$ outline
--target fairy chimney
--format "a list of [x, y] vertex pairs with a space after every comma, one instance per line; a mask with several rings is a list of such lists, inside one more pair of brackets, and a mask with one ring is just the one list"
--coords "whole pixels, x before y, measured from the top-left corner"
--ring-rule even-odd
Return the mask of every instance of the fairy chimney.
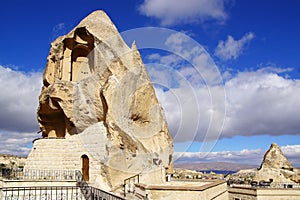
[[171, 170], [173, 165], [173, 143], [168, 128], [163, 109], [157, 99], [153, 87], [135, 43], [133, 43], [131, 48], [126, 45], [115, 26], [104, 11], [95, 11], [84, 19], [69, 33], [56, 39], [51, 45], [48, 61], [43, 77], [43, 87], [39, 99], [39, 105], [37, 113], [39, 125], [42, 132], [42, 138], [35, 141], [31, 152], [28, 157], [25, 169], [74, 170], [80, 170], [87, 181], [94, 186], [113, 191], [121, 187], [123, 180], [133, 175], [141, 174], [141, 182], [154, 183], [160, 183], [164, 181], [165, 170]]

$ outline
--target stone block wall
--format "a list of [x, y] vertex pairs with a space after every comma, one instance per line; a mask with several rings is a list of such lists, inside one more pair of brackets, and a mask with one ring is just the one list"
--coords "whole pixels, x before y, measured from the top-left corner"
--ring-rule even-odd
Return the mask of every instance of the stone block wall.
[[[33, 147], [29, 155], [24, 168], [26, 170], [62, 170], [67, 171], [74, 170], [78, 170], [82, 172], [82, 156], [87, 156], [89, 160], [89, 183], [94, 185], [96, 181], [99, 182], [97, 186], [106, 189], [108, 182], [104, 177], [102, 178], [98, 175], [105, 174], [104, 170], [101, 166], [101, 161], [105, 160], [106, 154], [106, 131], [99, 131], [99, 129], [96, 131], [91, 128], [79, 135], [75, 135], [64, 138], [42, 138], [34, 141]], [[97, 126], [98, 128], [104, 125], [100, 123]]]

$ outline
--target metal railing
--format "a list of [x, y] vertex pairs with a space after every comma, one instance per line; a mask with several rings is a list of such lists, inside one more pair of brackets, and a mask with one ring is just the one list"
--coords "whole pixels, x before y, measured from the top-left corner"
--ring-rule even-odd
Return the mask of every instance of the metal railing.
[[[46, 200], [57, 200], [55, 199], [64, 200], [116, 200], [124, 200], [124, 198], [118, 196], [113, 194], [94, 187], [89, 186], [87, 182], [84, 179], [80, 171], [48, 170], [4, 170], [5, 172], [3, 177], [7, 179], [14, 180], [44, 180], [48, 181], [59, 180], [73, 180], [77, 182], [77, 186], [51, 186], [21, 187], [5, 187], [0, 190], [0, 195], [0, 199], [11, 200], [17, 200], [21, 199], [32, 200], [30, 199], [39, 200], [37, 199]], [[1, 198], [1, 194], [2, 192], [3, 198]]]
[[124, 198], [118, 196], [108, 192], [102, 190], [88, 185], [88, 184], [84, 179], [81, 172], [76, 170], [75, 172], [77, 184], [85, 198], [87, 200], [124, 200]]
[[76, 180], [77, 182], [77, 187], [78, 185], [82, 193], [85, 197], [86, 200], [87, 198], [87, 200], [91, 198], [92, 197], [92, 193], [91, 188], [84, 179], [82, 173], [80, 171], [76, 170], [75, 173]]
[[300, 184], [298, 183], [289, 183], [277, 182], [273, 182], [275, 183], [271, 183], [271, 188], [298, 188], [298, 189], [300, 188]]
[[3, 199], [8, 200], [39, 200], [37, 199], [44, 200], [85, 200], [84, 196], [83, 196], [79, 187], [73, 186], [51, 186], [47, 187], [12, 187], [2, 188], [3, 195]]
[[262, 182], [264, 183], [257, 182], [255, 183], [251, 182], [251, 184], [240, 184], [236, 183], [230, 184], [231, 187], [235, 187], [235, 186], [239, 187], [256, 188], [262, 188], [279, 189], [290, 189], [294, 188], [298, 189], [300, 188], [300, 184], [299, 183], [295, 183], [279, 182]]
[[1, 176], [6, 179], [13, 180], [75, 180], [75, 171], [59, 170], [45, 170], [25, 169], [2, 169], [2, 171]]
[[140, 182], [140, 174], [138, 174], [133, 176], [132, 176], [124, 180], [123, 189], [124, 195], [126, 198], [126, 194], [129, 193], [134, 193], [135, 191], [135, 184]]
[[93, 200], [126, 200], [123, 198], [115, 195], [99, 189], [94, 187], [90, 187], [91, 189], [91, 195], [90, 199]]

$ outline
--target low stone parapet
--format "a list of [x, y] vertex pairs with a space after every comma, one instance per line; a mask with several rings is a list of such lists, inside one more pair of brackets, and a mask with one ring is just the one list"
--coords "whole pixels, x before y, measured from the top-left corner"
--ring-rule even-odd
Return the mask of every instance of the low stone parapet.
[[212, 199], [219, 200], [227, 200], [228, 198], [227, 189], [227, 185], [225, 181], [221, 180], [215, 180], [217, 181], [201, 182], [189, 182], [189, 184], [185, 184], [183, 181], [178, 182], [174, 181], [168, 183], [170, 184], [156, 185], [136, 184], [136, 193], [140, 193], [149, 199], [154, 199], [175, 200], [179, 199], [208, 200]]
[[231, 187], [229, 187], [228, 192], [229, 196], [229, 200], [241, 199], [254, 200], [299, 200], [300, 198], [300, 192], [299, 188], [286, 188], [280, 187], [282, 188], [268, 187], [256, 187], [246, 186], [238, 185], [240, 186], [235, 185]]

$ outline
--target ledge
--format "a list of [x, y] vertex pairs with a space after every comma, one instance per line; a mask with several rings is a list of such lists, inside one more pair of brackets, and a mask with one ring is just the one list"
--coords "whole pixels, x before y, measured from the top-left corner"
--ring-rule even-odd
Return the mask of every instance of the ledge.
[[187, 186], [181, 185], [183, 186], [173, 185], [148, 185], [140, 183], [135, 184], [136, 186], [137, 187], [138, 187], [145, 190], [171, 190], [188, 191], [203, 191], [210, 188], [226, 183], [226, 181], [222, 180], [217, 180], [217, 181], [200, 186]]

